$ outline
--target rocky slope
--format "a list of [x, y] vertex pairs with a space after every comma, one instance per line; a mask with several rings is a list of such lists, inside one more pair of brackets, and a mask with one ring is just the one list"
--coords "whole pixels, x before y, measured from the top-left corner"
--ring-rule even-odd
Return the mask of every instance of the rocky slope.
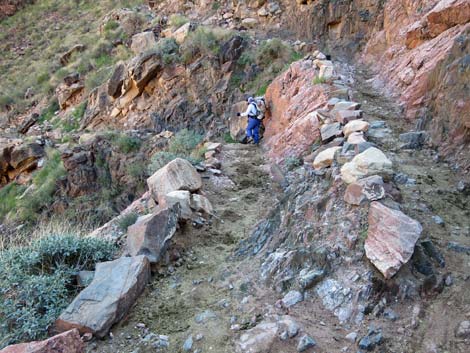
[[[10, 248], [20, 230], [56, 216], [78, 223], [91, 222], [90, 236], [108, 239], [120, 246], [119, 258], [97, 264], [87, 284], [49, 328], [50, 340], [5, 348], [2, 352], [51, 351], [53, 345], [67, 352], [327, 352], [467, 352], [470, 338], [468, 276], [470, 245], [468, 159], [468, 50], [469, 2], [461, 0], [425, 1], [194, 1], [147, 1], [153, 15], [141, 7], [114, 10], [103, 17], [103, 31], [129, 32], [105, 54], [115, 55], [117, 46], [132, 52], [131, 57], [106, 64], [107, 78], [91, 90], [87, 85], [94, 72], [66, 74], [56, 88], [57, 108], [41, 110], [33, 105], [27, 114], [4, 115], [0, 155], [2, 245]], [[245, 120], [234, 115], [245, 108], [245, 95], [264, 94], [267, 109], [262, 147], [232, 143], [242, 136]], [[62, 65], [75, 70], [82, 50], [74, 46]]]

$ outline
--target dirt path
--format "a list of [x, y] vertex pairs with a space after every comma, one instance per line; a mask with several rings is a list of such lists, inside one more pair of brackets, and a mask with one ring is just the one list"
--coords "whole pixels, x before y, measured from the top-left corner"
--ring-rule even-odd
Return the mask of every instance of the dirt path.
[[[192, 351], [200, 349], [204, 352], [233, 352], [231, 335], [235, 332], [230, 329], [231, 320], [238, 323], [251, 320], [252, 313], [245, 313], [243, 319], [237, 306], [244, 296], [249, 295], [251, 284], [244, 282], [243, 263], [232, 257], [234, 249], [241, 240], [247, 237], [251, 229], [263, 215], [267, 205], [274, 203], [274, 195], [269, 186], [269, 178], [261, 149], [250, 145], [233, 144], [224, 146], [222, 152], [222, 176], [205, 175], [203, 190], [214, 206], [217, 215], [210, 224], [197, 229], [187, 224], [175, 237], [175, 248], [183, 255], [181, 259], [155, 276], [126, 319], [112, 329], [113, 338], [92, 342], [89, 346], [89, 352], [126, 353], [130, 352], [141, 353], [158, 351], [181, 352], [186, 339], [192, 334], [194, 343]], [[156, 334], [169, 336], [169, 348], [159, 347]], [[203, 339], [195, 340], [198, 334], [203, 335]]]
[[[403, 118], [396, 104], [382, 96], [378, 95], [368, 79], [368, 73], [360, 70], [357, 75], [355, 99], [361, 102], [367, 121], [384, 120], [391, 130], [390, 135], [376, 141], [394, 163], [396, 171], [402, 174], [402, 181], [398, 184], [403, 199], [401, 203], [404, 212], [419, 221], [423, 226], [423, 234], [421, 241], [429, 238], [443, 256], [445, 263], [431, 262], [435, 269], [434, 274], [425, 275], [417, 271], [412, 274], [429, 282], [430, 287], [444, 287], [441, 295], [432, 292], [423, 293], [418, 304], [421, 308], [419, 328], [408, 332], [409, 339], [407, 346], [402, 348], [407, 352], [436, 352], [440, 351], [457, 352], [469, 351], [464, 341], [455, 338], [454, 331], [458, 324], [464, 320], [469, 320], [470, 314], [470, 196], [458, 190], [457, 186], [463, 175], [450, 164], [442, 161], [435, 150], [427, 147], [418, 150], [400, 149], [399, 134], [415, 130], [415, 124], [407, 123]], [[416, 251], [412, 261], [419, 261]], [[447, 281], [440, 285], [439, 281]]]

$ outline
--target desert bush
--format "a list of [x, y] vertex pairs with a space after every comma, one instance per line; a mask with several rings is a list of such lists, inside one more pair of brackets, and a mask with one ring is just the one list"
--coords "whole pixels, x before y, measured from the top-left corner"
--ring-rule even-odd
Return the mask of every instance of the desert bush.
[[220, 28], [213, 28], [200, 26], [194, 31], [189, 33], [184, 43], [182, 44], [181, 49], [182, 58], [185, 63], [190, 63], [196, 56], [208, 56], [215, 55], [219, 53], [221, 43], [229, 38], [233, 35], [233, 32], [229, 30]]
[[163, 38], [157, 43], [156, 48], [156, 52], [160, 55], [162, 59], [164, 64], [168, 65], [179, 61], [179, 46], [175, 39], [171, 38]]
[[294, 54], [293, 49], [283, 41], [277, 38], [275, 38], [264, 41], [261, 45], [257, 50], [256, 55], [256, 62], [260, 65], [267, 67], [275, 61], [280, 59], [284, 62], [290, 62]]
[[169, 21], [169, 25], [173, 27], [178, 28], [185, 24], [189, 22], [189, 19], [186, 17], [182, 15], [178, 14], [174, 14], [170, 16]]
[[17, 342], [41, 339], [47, 336], [48, 330], [78, 290], [74, 279], [77, 272], [81, 270], [94, 270], [95, 263], [112, 259], [117, 250], [114, 244], [103, 239], [78, 237], [74, 234], [50, 234], [44, 238], [34, 241], [28, 246], [11, 248], [0, 253], [0, 331], [1, 335], [0, 348]]
[[125, 135], [120, 135], [115, 141], [115, 143], [118, 148], [121, 152], [126, 153], [126, 154], [132, 152], [137, 151], [139, 150], [141, 145], [141, 141], [139, 138]]
[[194, 131], [186, 129], [182, 129], [177, 133], [175, 135], [171, 140], [169, 144], [168, 150], [172, 153], [178, 155], [190, 155], [197, 146], [201, 143], [203, 139], [202, 135]]
[[303, 161], [297, 157], [292, 156], [285, 158], [284, 164], [287, 170], [292, 170], [302, 165]]
[[138, 218], [138, 214], [134, 212], [131, 212], [123, 216], [119, 219], [118, 224], [119, 229], [123, 232], [127, 232], [128, 227], [132, 225], [136, 222]]

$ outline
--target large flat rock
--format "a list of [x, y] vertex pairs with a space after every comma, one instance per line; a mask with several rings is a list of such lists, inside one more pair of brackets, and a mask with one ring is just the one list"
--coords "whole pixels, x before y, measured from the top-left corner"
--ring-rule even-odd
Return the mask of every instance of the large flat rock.
[[0, 350], [0, 353], [81, 353], [85, 352], [85, 346], [80, 337], [79, 331], [77, 329], [73, 329], [54, 336], [48, 339], [41, 341], [36, 341], [12, 345]]
[[94, 278], [90, 285], [82, 291], [64, 311], [56, 321], [55, 326], [57, 330], [61, 332], [76, 328], [82, 333], [91, 333], [101, 338], [106, 336], [112, 326], [123, 318], [145, 287], [150, 277], [150, 263], [146, 256], [136, 256], [134, 257], [122, 257], [116, 260], [97, 264]]
[[143, 255], [147, 256], [151, 263], [155, 263], [159, 261], [162, 254], [166, 249], [167, 242], [172, 238], [176, 231], [181, 213], [181, 206], [177, 201], [171, 208], [167, 208], [154, 213], [139, 217], [135, 224], [131, 225], [128, 229], [127, 238], [127, 248], [131, 256]]
[[176, 158], [160, 169], [147, 179], [147, 183], [154, 199], [154, 200], [158, 201], [160, 197], [164, 196], [173, 191], [181, 190], [185, 190], [193, 192], [199, 190], [202, 186], [202, 180], [196, 169], [186, 159]]
[[401, 266], [409, 261], [414, 251], [415, 245], [422, 231], [422, 227], [420, 223], [406, 215], [400, 211], [391, 209], [378, 202], [372, 202], [369, 210], [368, 221], [369, 222], [368, 233], [365, 243], [365, 248], [366, 256], [387, 280], [397, 273]]

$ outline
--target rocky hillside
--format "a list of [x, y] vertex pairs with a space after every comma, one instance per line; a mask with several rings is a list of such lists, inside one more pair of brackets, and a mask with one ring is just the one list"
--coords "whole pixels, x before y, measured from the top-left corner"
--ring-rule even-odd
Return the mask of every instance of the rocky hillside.
[[[249, 352], [467, 352], [470, 342], [469, 256], [470, 250], [469, 107], [470, 4], [469, 0], [317, 1], [70, 1], [46, 0], [30, 2], [8, 1], [0, 4], [1, 52], [0, 133], [0, 352]], [[236, 114], [245, 110], [247, 96], [264, 97], [267, 106], [261, 146], [242, 144], [247, 120]]]

